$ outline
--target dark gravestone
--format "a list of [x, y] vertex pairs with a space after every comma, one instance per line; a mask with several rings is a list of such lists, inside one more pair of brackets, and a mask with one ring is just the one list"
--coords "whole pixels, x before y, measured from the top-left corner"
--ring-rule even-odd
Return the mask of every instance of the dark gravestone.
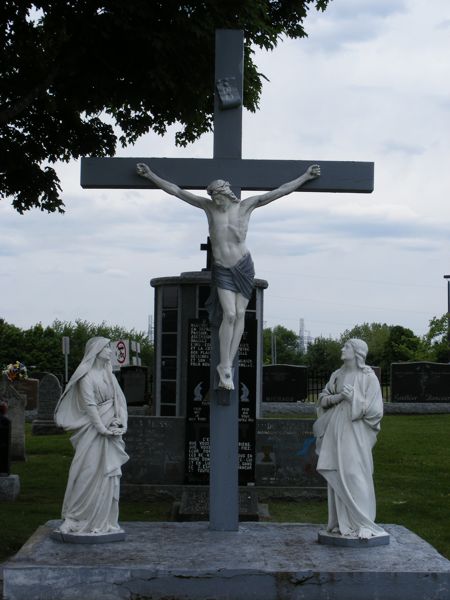
[[123, 391], [128, 405], [131, 406], [140, 406], [148, 403], [148, 373], [147, 367], [137, 366], [129, 366], [127, 367], [122, 367], [116, 375]]
[[257, 423], [256, 450], [256, 485], [261, 486], [288, 486], [311, 488], [323, 488], [324, 482], [322, 478], [316, 471], [317, 457], [315, 450], [315, 439], [312, 429], [314, 419], [259, 419]]
[[37, 419], [33, 420], [32, 429], [33, 435], [50, 435], [63, 433], [63, 429], [57, 427], [54, 421], [54, 412], [59, 399], [62, 393], [62, 388], [58, 378], [54, 375], [50, 373], [46, 373], [40, 377]]
[[25, 418], [26, 396], [18, 392], [15, 388], [15, 384], [10, 382], [4, 377], [0, 383], [0, 402], [4, 402], [8, 408], [8, 417], [11, 423], [11, 459], [14, 461], [21, 461], [26, 460], [25, 443]]
[[450, 403], [450, 364], [444, 363], [420, 362], [412, 362], [410, 363], [393, 363], [391, 366], [391, 402], [414, 403]]
[[[210, 373], [210, 330], [208, 320], [192, 319], [189, 322], [187, 392], [186, 421], [186, 484], [205, 484], [209, 483], [210, 451], [209, 389]], [[239, 485], [245, 485], [254, 482], [255, 472], [255, 433], [256, 411], [256, 320], [247, 320], [239, 351], [239, 381], [238, 386], [239, 396]]]
[[11, 467], [11, 423], [9, 419], [6, 415], [6, 405], [0, 406], [0, 477], [10, 476]]
[[299, 366], [279, 364], [263, 366], [263, 401], [268, 402], [294, 402], [305, 401], [308, 396], [308, 378], [306, 366]]

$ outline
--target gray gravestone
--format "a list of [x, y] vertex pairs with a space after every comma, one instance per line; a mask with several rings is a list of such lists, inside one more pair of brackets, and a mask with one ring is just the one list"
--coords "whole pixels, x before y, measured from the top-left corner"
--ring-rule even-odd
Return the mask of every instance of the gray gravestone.
[[296, 402], [305, 401], [308, 396], [308, 372], [306, 366], [302, 366], [279, 364], [273, 365], [265, 365], [263, 368], [263, 401], [268, 402]]
[[393, 363], [391, 366], [391, 402], [412, 403], [450, 403], [450, 364], [444, 363], [420, 362], [412, 362], [410, 363]]
[[25, 417], [26, 397], [17, 392], [13, 384], [3, 379], [0, 385], [0, 401], [5, 402], [8, 406], [8, 417], [11, 422], [11, 459], [17, 461], [22, 461], [26, 459], [25, 446]]
[[37, 408], [38, 401], [39, 385], [39, 379], [31, 378], [26, 378], [28, 379], [16, 380], [14, 383], [14, 387], [19, 394], [26, 396], [26, 407], [27, 411], [34, 410]]
[[62, 429], [56, 426], [53, 418], [55, 409], [62, 392], [60, 383], [57, 377], [50, 373], [44, 373], [40, 380], [39, 389], [38, 408], [37, 419], [33, 421], [32, 428], [33, 435], [49, 435], [63, 433]]

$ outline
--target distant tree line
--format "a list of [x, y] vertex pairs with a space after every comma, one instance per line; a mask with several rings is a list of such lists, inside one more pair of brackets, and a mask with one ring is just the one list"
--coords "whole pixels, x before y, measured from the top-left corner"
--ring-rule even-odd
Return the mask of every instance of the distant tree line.
[[[427, 334], [421, 337], [414, 334], [412, 330], [399, 325], [391, 325], [376, 323], [357, 325], [343, 332], [339, 338], [318, 337], [303, 350], [299, 346], [299, 338], [295, 332], [279, 325], [273, 328], [265, 328], [263, 334], [263, 348], [264, 364], [272, 363], [272, 337], [276, 337], [277, 363], [282, 364], [307, 365], [319, 375], [327, 376], [341, 364], [341, 347], [348, 339], [356, 337], [365, 340], [369, 347], [368, 364], [381, 367], [384, 373], [388, 373], [392, 362], [417, 361], [448, 362], [450, 350], [447, 338], [447, 314], [439, 318], [432, 317]], [[18, 360], [25, 364], [29, 371], [64, 373], [64, 358], [62, 352], [62, 336], [70, 337], [69, 375], [73, 372], [81, 360], [87, 340], [94, 336], [103, 336], [112, 340], [127, 339], [140, 341], [142, 364], [151, 367], [153, 363], [153, 348], [144, 332], [140, 332], [134, 329], [129, 330], [118, 325], [95, 324], [79, 319], [74, 322], [56, 320], [49, 326], [45, 327], [39, 323], [27, 329], [22, 329], [0, 318], [0, 368]]]
[[304, 349], [300, 348], [298, 336], [295, 332], [279, 325], [272, 329], [264, 328], [264, 363], [269, 365], [272, 361], [273, 335], [276, 339], [276, 347], [277, 363], [282, 364], [307, 365], [319, 375], [327, 376], [341, 364], [341, 347], [349, 338], [361, 338], [368, 344], [369, 352], [367, 359], [367, 363], [373, 366], [380, 366], [384, 373], [388, 373], [392, 362], [416, 361], [449, 362], [449, 354], [450, 350], [447, 338], [447, 314], [440, 317], [432, 317], [427, 334], [421, 337], [414, 334], [412, 330], [399, 325], [388, 325], [384, 323], [365, 323], [344, 331], [338, 339], [318, 337]]
[[23, 329], [11, 324], [0, 318], [0, 368], [18, 360], [26, 365], [30, 375], [33, 371], [38, 372], [46, 371], [61, 375], [64, 371], [64, 357], [62, 353], [62, 338], [67, 335], [70, 339], [69, 375], [73, 372], [80, 362], [88, 339], [95, 336], [102, 336], [112, 340], [125, 339], [135, 340], [141, 343], [142, 365], [151, 366], [153, 361], [153, 348], [144, 332], [139, 332], [134, 329], [129, 330], [118, 325], [110, 326], [104, 322], [98, 325], [79, 319], [75, 323], [64, 321], [56, 320], [49, 326], [45, 327], [39, 323], [27, 329]]

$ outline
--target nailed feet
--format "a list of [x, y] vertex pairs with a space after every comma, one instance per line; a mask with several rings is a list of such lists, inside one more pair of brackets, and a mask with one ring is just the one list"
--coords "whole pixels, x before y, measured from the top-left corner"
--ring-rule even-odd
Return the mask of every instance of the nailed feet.
[[218, 364], [217, 370], [219, 377], [219, 386], [217, 387], [228, 390], [233, 390], [234, 388], [233, 382], [232, 371], [231, 367], [224, 367]]

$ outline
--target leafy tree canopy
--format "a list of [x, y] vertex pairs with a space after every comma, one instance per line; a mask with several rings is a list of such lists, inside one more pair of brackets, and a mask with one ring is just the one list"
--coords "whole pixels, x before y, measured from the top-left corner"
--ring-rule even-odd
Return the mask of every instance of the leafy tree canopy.
[[46, 371], [59, 374], [64, 372], [64, 358], [62, 352], [62, 336], [70, 336], [69, 375], [75, 370], [82, 358], [87, 340], [95, 336], [103, 336], [112, 340], [123, 339], [135, 340], [141, 343], [141, 356], [143, 365], [152, 367], [153, 349], [144, 333], [126, 329], [119, 326], [110, 326], [104, 323], [98, 325], [79, 319], [73, 322], [55, 320], [50, 327], [43, 327], [40, 323], [23, 330], [0, 319], [0, 368], [18, 360], [24, 363], [32, 374], [32, 371]]
[[244, 106], [255, 112], [260, 98], [263, 77], [254, 63], [252, 46], [273, 50], [282, 35], [292, 38], [305, 37], [303, 22], [311, 6], [324, 11], [331, 0], [204, 0], [197, 2], [170, 0], [3, 0], [0, 7], [0, 140], [0, 198], [12, 197], [14, 206], [20, 214], [34, 206], [49, 212], [63, 211], [59, 180], [52, 164], [85, 155], [109, 156], [115, 153], [117, 143], [126, 146], [151, 130], [164, 135], [168, 125], [178, 123], [180, 127], [175, 140], [178, 145], [185, 145], [211, 129], [213, 109], [214, 31], [218, 28], [235, 28], [245, 30], [245, 81]]
[[438, 362], [449, 362], [450, 353], [449, 336], [448, 338], [449, 320], [447, 313], [439, 317], [433, 317], [429, 323], [429, 330], [425, 337], [425, 343], [428, 348], [430, 356], [429, 360], [432, 360]]
[[272, 353], [272, 348], [276, 354], [276, 364], [282, 364], [300, 365], [304, 363], [304, 354], [299, 348], [299, 339], [297, 334], [293, 331], [286, 328], [281, 325], [277, 325], [273, 329], [265, 328], [263, 332], [264, 356], [264, 364], [271, 364], [273, 360]]

